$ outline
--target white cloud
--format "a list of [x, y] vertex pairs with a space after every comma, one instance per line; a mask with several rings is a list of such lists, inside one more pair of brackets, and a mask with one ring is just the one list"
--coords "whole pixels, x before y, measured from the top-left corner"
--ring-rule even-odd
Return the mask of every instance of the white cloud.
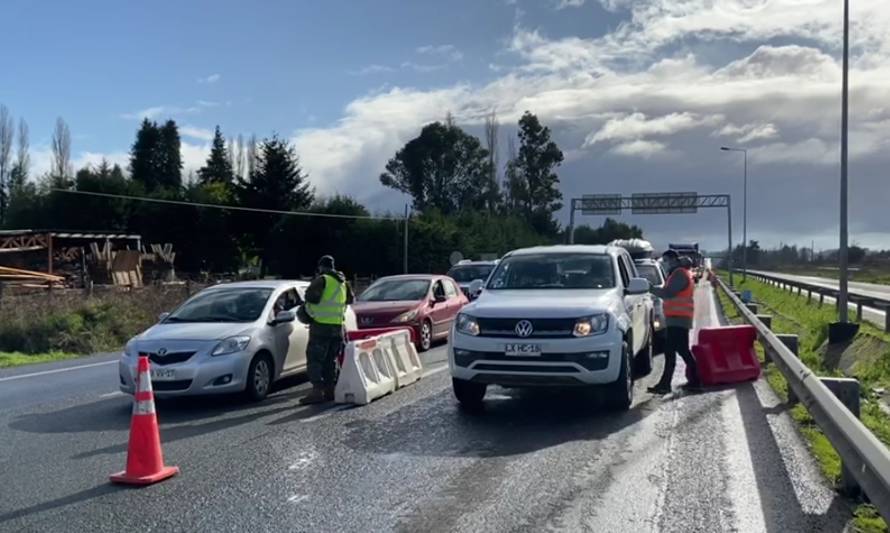
[[164, 106], [155, 106], [129, 113], [124, 113], [120, 115], [120, 118], [141, 120], [147, 118], [152, 119], [166, 112]]
[[389, 66], [376, 64], [372, 64], [355, 71], [349, 72], [354, 75], [369, 75], [394, 72], [394, 68]]
[[[119, 114], [121, 118], [129, 120], [138, 120], [147, 119], [151, 120], [171, 118], [181, 115], [191, 115], [198, 114], [207, 108], [217, 107], [222, 105], [218, 102], [203, 100], [197, 100], [194, 105], [184, 107], [163, 105], [154, 106], [132, 112]], [[227, 105], [231, 104], [227, 101]]]
[[586, 0], [558, 0], [556, 7], [557, 10], [560, 10], [568, 8], [575, 8], [580, 7], [584, 5]]
[[205, 77], [197, 78], [197, 82], [201, 84], [215, 84], [221, 79], [221, 75], [217, 73], [213, 73]]
[[213, 139], [214, 135], [214, 131], [209, 129], [196, 127], [188, 125], [178, 127], [181, 135], [205, 141], [209, 141]]
[[416, 48], [416, 53], [423, 55], [430, 55], [443, 57], [452, 62], [460, 62], [463, 58], [463, 53], [453, 45], [449, 44], [445, 44], [441, 45], [427, 45]]
[[713, 135], [718, 136], [731, 136], [736, 137], [736, 142], [744, 144], [757, 140], [763, 140], [776, 138], [779, 134], [777, 127], [771, 123], [761, 123], [747, 124], [740, 126], [730, 123], [715, 131]]
[[595, 133], [588, 135], [584, 142], [584, 146], [591, 146], [597, 142], [610, 141], [624, 141], [656, 135], [668, 135], [705, 125], [711, 125], [721, 120], [720, 115], [701, 116], [691, 113], [674, 113], [648, 120], [645, 114], [637, 112], [627, 115], [610, 119]]
[[665, 144], [656, 141], [642, 140], [633, 140], [635, 141], [625, 142], [612, 147], [611, 152], [623, 156], [648, 158], [656, 154], [664, 152], [667, 148]]
[[442, 70], [447, 67], [446, 65], [440, 64], [420, 64], [413, 62], [404, 62], [401, 64], [401, 68], [406, 69], [413, 70], [417, 72], [427, 73]]
[[221, 105], [219, 102], [203, 100], [201, 100], [200, 99], [196, 101], [196, 104], [201, 107], [217, 107]]

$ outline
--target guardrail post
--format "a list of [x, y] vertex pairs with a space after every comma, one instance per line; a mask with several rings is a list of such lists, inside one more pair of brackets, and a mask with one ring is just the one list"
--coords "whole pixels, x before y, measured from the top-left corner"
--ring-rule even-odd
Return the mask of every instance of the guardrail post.
[[820, 293], [819, 296], [819, 307], [823, 307], [825, 295], [822, 293]]
[[884, 328], [885, 332], [890, 332], [890, 306], [883, 306], [883, 310], [885, 314], [885, 321]]
[[[776, 334], [776, 336], [795, 356], [799, 358], [799, 336], [795, 334]], [[788, 405], [794, 405], [799, 401], [792, 389], [788, 386]]]
[[[850, 410], [852, 414], [858, 418], [860, 417], [860, 385], [858, 380], [850, 378], [820, 378], [821, 382]], [[860, 488], [848, 468], [842, 462], [841, 483], [841, 491], [850, 496], [855, 496], [860, 492]]]
[[803, 287], [799, 286], [797, 288], [797, 294], [800, 295], [802, 294], [802, 288]]
[[761, 321], [768, 329], [771, 329], [772, 321], [772, 317], [773, 316], [769, 315], [758, 314], [757, 316], [756, 314], [757, 319]]
[[758, 305], [755, 303], [747, 303], [746, 306], [749, 311], [756, 315], [758, 312]]
[[857, 310], [856, 319], [857, 322], [862, 322], [863, 316], [863, 303], [860, 299], [856, 301], [857, 306]]
[[812, 290], [808, 289], [807, 304], [810, 304], [812, 299]]

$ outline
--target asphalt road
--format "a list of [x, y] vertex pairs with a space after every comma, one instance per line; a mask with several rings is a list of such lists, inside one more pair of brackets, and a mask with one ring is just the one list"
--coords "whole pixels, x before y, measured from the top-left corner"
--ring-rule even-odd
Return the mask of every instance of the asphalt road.
[[[116, 369], [106, 356], [59, 365], [35, 367], [0, 374], [0, 531], [571, 531], [704, 531], [842, 531], [851, 514], [846, 503], [827, 488], [785, 411], [763, 381], [694, 394], [654, 397], [644, 392], [661, 371], [661, 356], [654, 374], [638, 382], [636, 399], [629, 413], [607, 413], [586, 395], [490, 389], [483, 414], [462, 413], [452, 396], [442, 346], [424, 355], [427, 375], [418, 383], [364, 407], [300, 407], [295, 402], [309, 387], [297, 380], [257, 406], [216, 398], [185, 402], [164, 402], [158, 405], [166, 463], [181, 466], [182, 475], [146, 489], [128, 489], [109, 485], [107, 475], [124, 466], [131, 400], [116, 393]], [[709, 287], [698, 291], [698, 326], [714, 322]], [[674, 384], [683, 383], [681, 362]]]
[[[810, 284], [835, 290], [839, 288], [838, 281], [833, 279], [820, 277], [795, 275], [780, 272], [748, 270], [749, 272], [769, 275], [782, 278], [790, 281]], [[866, 296], [890, 300], [890, 285], [867, 283], [851, 281], [847, 283], [849, 292]], [[883, 328], [885, 321], [885, 312], [879, 309], [867, 307], [863, 307], [863, 318]], [[825, 296], [826, 302], [834, 304], [835, 298]], [[856, 311], [856, 304], [850, 304], [849, 308]]]

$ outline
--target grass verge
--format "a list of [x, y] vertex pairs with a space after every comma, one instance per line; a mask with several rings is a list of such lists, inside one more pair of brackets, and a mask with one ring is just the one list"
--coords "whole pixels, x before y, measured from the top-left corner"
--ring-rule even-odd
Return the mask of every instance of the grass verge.
[[[819, 375], [839, 375], [838, 371], [828, 371], [823, 363], [822, 346], [827, 337], [827, 324], [836, 321], [834, 307], [830, 305], [819, 307], [815, 302], [808, 304], [806, 298], [778, 289], [755, 280], [750, 279], [739, 285], [738, 290], [751, 290], [758, 304], [765, 308], [760, 313], [773, 315], [772, 329], [777, 333], [791, 333], [799, 335], [799, 356], [808, 367]], [[890, 418], [872, 398], [875, 386], [885, 387], [890, 381], [890, 373], [887, 362], [890, 358], [890, 353], [884, 353], [873, 359], [853, 366], [853, 372], [862, 385], [861, 421], [886, 445], [890, 445]], [[802, 405], [798, 404], [791, 409], [790, 413], [826, 478], [833, 484], [837, 484], [841, 475], [841, 461], [839, 455]], [[890, 531], [886, 523], [872, 505], [860, 504], [854, 509], [853, 531], [869, 533]], [[788, 400], [788, 383], [775, 365], [763, 365], [764, 377], [783, 401]], [[718, 298], [729, 323], [742, 323], [742, 317], [726, 294], [718, 290]], [[859, 336], [865, 339], [869, 337], [890, 343], [890, 336], [869, 324], [862, 324]], [[758, 343], [757, 350], [762, 363], [765, 357], [762, 348]]]
[[43, 363], [70, 359], [78, 357], [77, 355], [63, 352], [54, 352], [38, 354], [27, 354], [16, 352], [0, 352], [0, 368], [8, 368], [21, 366], [25, 365]]

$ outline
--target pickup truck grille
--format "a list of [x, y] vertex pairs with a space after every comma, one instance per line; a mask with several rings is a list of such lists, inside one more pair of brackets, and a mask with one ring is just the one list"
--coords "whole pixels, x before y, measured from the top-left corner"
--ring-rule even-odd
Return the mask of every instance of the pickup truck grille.
[[[571, 337], [577, 319], [528, 319], [533, 328], [532, 334], [525, 338], [560, 338]], [[515, 329], [518, 322], [525, 319], [517, 318], [477, 318], [480, 329], [480, 336], [487, 337], [519, 337], [516, 333]]]

